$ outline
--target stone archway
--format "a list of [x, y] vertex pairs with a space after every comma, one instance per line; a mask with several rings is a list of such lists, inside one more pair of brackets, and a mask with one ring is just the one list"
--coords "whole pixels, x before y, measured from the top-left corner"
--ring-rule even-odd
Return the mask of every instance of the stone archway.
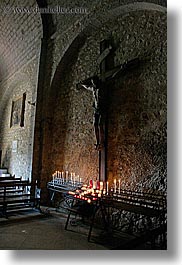
[[[62, 41], [63, 50], [60, 57], [55, 60], [56, 64], [54, 68], [55, 69], [52, 75], [54, 77], [56, 70], [58, 66], [62, 60], [73, 48], [77, 48], [78, 43], [82, 40], [87, 38], [92, 35], [95, 31], [99, 31], [106, 22], [112, 21], [118, 17], [121, 16], [121, 17], [133, 12], [144, 11], [150, 11], [162, 13], [166, 13], [167, 10], [165, 1], [156, 0], [137, 2], [134, 0], [130, 0], [127, 4], [121, 3], [114, 5], [114, 8], [112, 8], [112, 3], [110, 9], [107, 8], [99, 14], [100, 9], [96, 7], [88, 16], [83, 18], [82, 20], [78, 20], [73, 26], [69, 28], [64, 32], [59, 33], [63, 35], [61, 39]], [[100, 3], [97, 5], [100, 6]]]
[[[44, 165], [45, 179], [49, 180], [54, 170], [76, 170], [72, 164], [77, 162], [77, 166], [82, 165], [82, 174], [87, 179], [90, 175], [94, 176], [98, 173], [91, 168], [88, 167], [93, 163], [88, 163], [90, 158], [96, 166], [97, 160], [94, 154], [92, 154], [90, 140], [93, 139], [92, 122], [92, 106], [92, 97], [84, 92], [80, 97], [76, 96], [74, 89], [77, 82], [93, 74], [94, 70], [94, 65], [98, 55], [98, 50], [99, 38], [95, 29], [94, 24], [97, 20], [93, 19], [86, 26], [82, 28], [81, 32], [70, 33], [70, 44], [66, 50], [56, 69], [52, 82], [51, 89], [51, 96], [49, 100], [49, 105], [50, 107], [47, 112], [51, 114], [50, 116], [51, 124], [50, 129], [46, 135], [46, 147], [44, 151], [45, 164]], [[103, 30], [105, 36], [112, 31], [112, 25], [116, 19], [120, 18], [120, 14], [124, 15], [126, 11], [130, 10], [131, 14], [145, 11], [149, 12], [150, 8], [150, 4], [144, 5], [141, 4], [133, 6], [128, 9], [122, 7], [119, 13], [110, 12], [111, 16], [105, 19], [103, 24], [97, 24], [97, 29], [101, 29], [105, 25], [105, 21], [111, 18], [112, 22], [110, 24], [111, 30], [108, 32], [108, 27]], [[125, 54], [125, 57], [121, 58], [118, 54], [117, 63], [122, 63], [124, 59], [132, 59], [132, 56], [138, 55], [140, 50], [140, 55], [142, 55], [142, 46], [136, 54], [132, 50], [133, 44], [131, 40], [128, 44], [125, 42], [124, 47], [129, 47], [130, 52]], [[80, 130], [80, 122], [84, 116], [85, 111], [91, 112], [90, 113], [86, 120], [86, 126], [89, 133], [88, 138], [85, 138], [85, 130], [83, 134]], [[160, 14], [165, 12], [165, 8], [152, 5], [152, 13], [155, 13]], [[77, 113], [81, 119], [73, 127], [67, 125]], [[88, 60], [84, 54], [85, 50], [89, 51], [87, 48], [93, 46], [93, 59], [88, 53]], [[80, 99], [82, 106], [80, 113], [78, 105], [74, 107], [73, 100], [77, 105]], [[85, 139], [87, 139], [87, 150], [83, 148]], [[78, 140], [76, 144], [72, 138], [74, 138]], [[85, 67], [87, 66], [89, 61], [90, 67]], [[87, 161], [85, 166], [83, 161]], [[112, 172], [112, 178], [115, 173]], [[88, 108], [88, 103], [91, 106]], [[68, 133], [65, 133], [65, 128]], [[69, 141], [70, 141], [72, 146], [70, 146]], [[70, 62], [69, 65], [65, 63]], [[81, 126], [84, 128], [83, 123]], [[49, 152], [45, 151], [49, 149]], [[93, 34], [96, 38], [95, 40]]]

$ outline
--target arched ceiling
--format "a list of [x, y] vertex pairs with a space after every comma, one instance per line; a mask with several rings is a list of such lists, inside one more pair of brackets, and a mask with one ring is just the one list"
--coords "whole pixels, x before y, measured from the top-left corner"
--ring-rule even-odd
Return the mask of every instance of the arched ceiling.
[[[8, 76], [11, 75], [20, 68], [34, 56], [39, 52], [36, 44], [38, 41], [39, 43], [44, 31], [44, 38], [47, 32], [49, 37], [54, 31], [53, 27], [57, 25], [57, 30], [62, 29], [62, 22], [65, 18], [65, 16], [58, 14], [42, 15], [42, 20], [40, 13], [33, 12], [31, 13], [21, 11], [22, 7], [32, 8], [49, 6], [72, 7], [78, 6], [83, 7], [88, 7], [89, 16], [76, 16], [76, 19], [84, 22], [91, 21], [90, 26], [93, 27], [97, 27], [99, 23], [104, 23], [104, 19], [108, 19], [110, 15], [112, 18], [113, 16], [109, 10], [114, 10], [116, 17], [118, 12], [121, 13], [122, 5], [129, 6], [129, 12], [133, 8], [132, 5], [133, 4], [139, 7], [149, 3], [154, 9], [158, 6], [166, 6], [166, 1], [164, 0], [124, 0], [122, 1], [118, 0], [108, 1], [110, 0], [105, 0], [103, 4], [95, 0], [91, 1], [87, 1], [79, 0], [74, 2], [71, 0], [67, 0], [66, 2], [59, 0], [55, 1], [51, 0], [27, 0], [23, 1], [17, 0], [5, 0], [0, 6], [0, 31], [1, 35], [0, 42], [0, 82]], [[94, 14], [99, 13], [100, 11], [100, 19], [94, 20]], [[72, 20], [71, 18], [69, 24], [66, 19], [65, 25], [69, 28]], [[90, 31], [90, 27], [86, 24], [84, 27]], [[43, 29], [42, 27], [42, 23], [43, 21]]]
[[[56, 55], [55, 63], [58, 67], [59, 62], [64, 65], [67, 63], [64, 61], [69, 61], [66, 57], [75, 52], [85, 40], [87, 38], [96, 31], [100, 30], [104, 24], [114, 20], [118, 17], [129, 15], [133, 12], [148, 11], [153, 13], [157, 12], [165, 14], [167, 10], [166, 9], [166, 1], [149, 0], [141, 1], [129, 0], [121, 2], [120, 0], [112, 2], [114, 7], [109, 9], [102, 9], [100, 10], [95, 8], [96, 12], [90, 13], [85, 17], [80, 17], [79, 23], [74, 23], [64, 31], [62, 27], [57, 28], [56, 34], [62, 34], [62, 40], [66, 40], [63, 54], [61, 54], [60, 58]], [[52, 76], [54, 76], [54, 70], [56, 71], [56, 66], [53, 71]], [[60, 65], [59, 71], [62, 71], [62, 67]], [[55, 20], [54, 16], [52, 20]], [[78, 26], [76, 30], [74, 29]], [[61, 32], [58, 30], [61, 29]], [[110, 31], [110, 29], [107, 30]]]

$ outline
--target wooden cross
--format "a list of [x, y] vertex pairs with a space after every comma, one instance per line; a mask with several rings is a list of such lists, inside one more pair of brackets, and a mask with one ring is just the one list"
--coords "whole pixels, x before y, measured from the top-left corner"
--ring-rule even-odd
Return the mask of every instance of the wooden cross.
[[[140, 62], [139, 58], [136, 58], [130, 61], [116, 67], [114, 67], [114, 62], [113, 49], [111, 45], [108, 40], [103, 40], [100, 44], [100, 55], [96, 62], [100, 65], [100, 75], [96, 75], [89, 78], [77, 84], [77, 90], [81, 86], [88, 90], [92, 91], [94, 99], [95, 117], [95, 123], [94, 123], [96, 139], [97, 141], [96, 145], [96, 149], [99, 153], [99, 181], [107, 181], [107, 151], [108, 145], [107, 141], [108, 135], [108, 109], [107, 105], [108, 97], [108, 86], [107, 81], [114, 79], [121, 75], [125, 70], [130, 70], [138, 66]], [[105, 109], [103, 106], [101, 105], [105, 105]]]
[[[101, 122], [103, 122], [102, 127], [103, 125], [104, 137], [104, 143], [99, 150], [99, 181], [106, 181], [107, 179], [107, 149], [108, 143], [107, 145], [108, 127], [108, 109], [106, 106], [105, 113], [105, 119]], [[107, 63], [111, 57], [110, 58], [110, 46], [107, 40], [103, 40], [100, 44], [100, 54], [101, 52], [100, 59], [101, 59], [100, 62], [100, 72], [102, 85], [105, 83], [106, 79], [106, 78], [105, 74], [108, 69]], [[105, 94], [105, 99], [107, 102], [108, 96], [108, 94], [107, 87], [108, 86], [104, 87], [106, 93]], [[102, 59], [103, 53], [105, 55], [107, 50], [108, 51], [107, 56]], [[107, 105], [106, 102], [103, 104]]]

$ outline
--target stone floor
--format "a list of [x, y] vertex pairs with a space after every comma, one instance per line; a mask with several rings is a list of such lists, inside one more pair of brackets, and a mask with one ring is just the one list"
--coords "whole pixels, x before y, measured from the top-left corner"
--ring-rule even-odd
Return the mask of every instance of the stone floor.
[[[3, 250], [104, 250], [113, 249], [122, 243], [123, 244], [127, 243], [134, 238], [133, 237], [125, 234], [120, 235], [119, 238], [115, 237], [111, 237], [102, 230], [99, 230], [95, 228], [93, 230], [90, 242], [89, 243], [87, 239], [89, 228], [89, 226], [79, 222], [75, 225], [69, 225], [67, 230], [64, 229], [67, 216], [65, 214], [56, 212], [55, 208], [49, 209], [44, 208], [43, 211], [44, 214], [41, 214], [37, 211], [32, 211], [16, 213], [12, 215], [7, 219], [0, 217], [0, 249]], [[139, 249], [143, 249], [143, 246], [139, 246]]]
[[[65, 230], [64, 227], [66, 220], [66, 216], [59, 214], [54, 213], [46, 216], [36, 212], [30, 212], [25, 215], [25, 213], [17, 215], [11, 216], [7, 220], [3, 218], [0, 218], [0, 250], [24, 250], [28, 249], [47, 250], [94, 250], [96, 249], [101, 250], [108, 249], [101, 245], [87, 241], [87, 232], [82, 227], [82, 232], [74, 232]], [[75, 227], [77, 229], [79, 228]]]

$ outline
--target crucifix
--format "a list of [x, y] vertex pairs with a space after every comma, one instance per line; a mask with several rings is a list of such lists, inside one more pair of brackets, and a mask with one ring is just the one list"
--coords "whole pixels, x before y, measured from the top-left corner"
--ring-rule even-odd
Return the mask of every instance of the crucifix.
[[115, 79], [122, 73], [127, 70], [130, 70], [138, 66], [140, 61], [138, 58], [132, 60], [116, 67], [113, 67], [114, 63], [113, 49], [111, 45], [108, 40], [103, 40], [100, 44], [100, 55], [97, 61], [100, 67], [100, 75], [95, 75], [85, 80], [78, 83], [77, 85], [77, 89], [84, 88], [92, 92], [93, 96], [94, 120], [94, 128], [96, 141], [95, 148], [99, 154], [99, 180], [103, 181], [107, 181], [107, 151], [108, 143], [107, 145], [108, 127], [108, 81]]

